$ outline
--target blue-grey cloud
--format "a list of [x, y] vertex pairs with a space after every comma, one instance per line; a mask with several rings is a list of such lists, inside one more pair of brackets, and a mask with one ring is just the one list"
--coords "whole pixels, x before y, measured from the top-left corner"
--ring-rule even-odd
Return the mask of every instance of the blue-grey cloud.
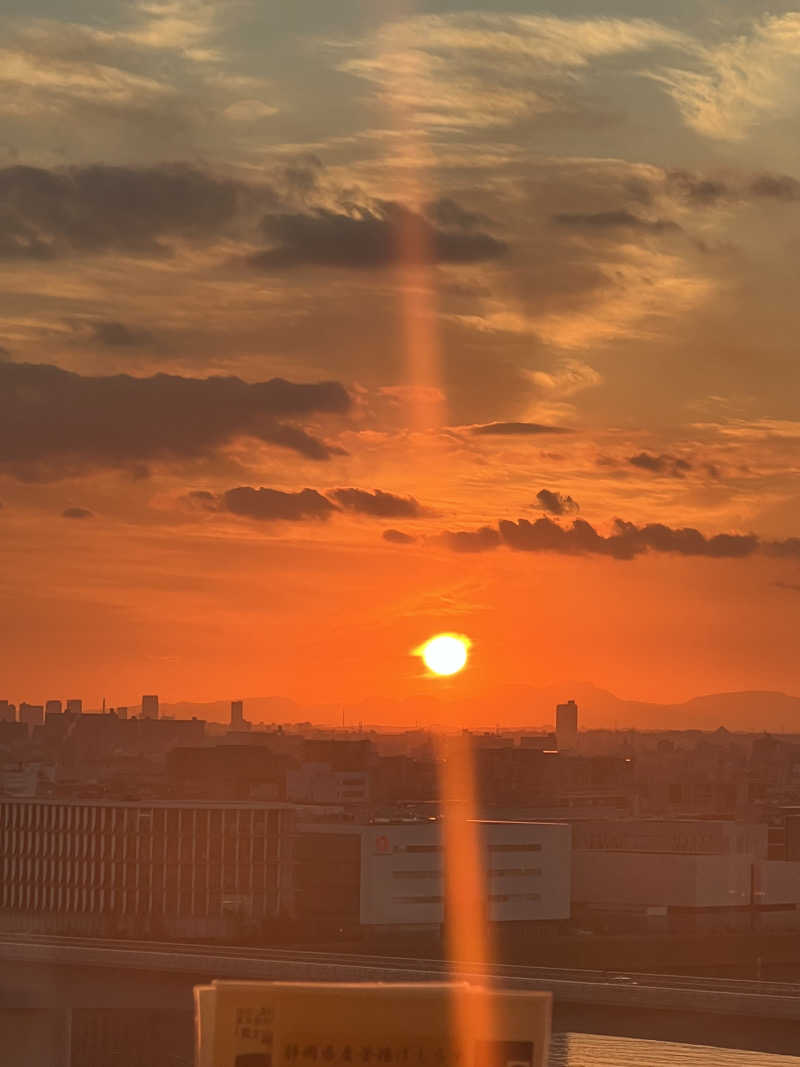
[[85, 376], [50, 365], [0, 363], [0, 465], [21, 477], [57, 477], [66, 470], [115, 465], [129, 465], [147, 460], [207, 457], [236, 437], [250, 437], [284, 447], [311, 459], [324, 460], [340, 450], [331, 448], [299, 427], [284, 423], [282, 419], [347, 412], [351, 403], [346, 389], [336, 381], [299, 384], [280, 379], [249, 383], [235, 377], [193, 378], [162, 374], [141, 378], [125, 375]]
[[302, 521], [312, 519], [327, 519], [337, 509], [328, 499], [315, 490], [307, 488], [296, 492], [289, 492], [262, 487], [257, 489], [249, 486], [241, 486], [222, 493], [221, 502], [224, 508], [233, 514], [262, 521]]
[[356, 488], [343, 488], [332, 491], [329, 495], [342, 508], [363, 514], [383, 518], [416, 518], [427, 514], [427, 510], [413, 497], [403, 497], [381, 490], [370, 491]]
[[142, 168], [99, 165], [54, 169], [18, 165], [0, 169], [0, 259], [49, 260], [67, 255], [119, 251], [135, 254], [164, 254], [171, 238], [195, 239], [219, 233], [235, 218], [244, 198], [257, 195], [249, 187], [184, 164]]
[[96, 343], [110, 347], [136, 347], [151, 344], [154, 339], [151, 331], [135, 326], [130, 326], [118, 321], [98, 321], [91, 323], [92, 339]]
[[570, 496], [546, 489], [542, 489], [537, 494], [536, 498], [538, 507], [542, 510], [555, 515], [563, 515], [579, 511], [579, 504]]
[[625, 228], [654, 233], [676, 232], [681, 230], [680, 225], [671, 220], [659, 219], [650, 220], [636, 215], [625, 209], [591, 213], [560, 213], [553, 216], [553, 221], [561, 226], [592, 231], [598, 231], [621, 228]]
[[396, 529], [391, 528], [383, 531], [382, 538], [388, 542], [395, 544], [407, 545], [415, 542], [416, 538], [409, 534]]
[[656, 474], [679, 478], [684, 477], [692, 468], [692, 463], [682, 458], [667, 454], [653, 455], [644, 451], [628, 458], [628, 463], [636, 468]]
[[249, 262], [254, 269], [277, 270], [305, 266], [369, 270], [379, 269], [401, 262], [470, 263], [499, 258], [508, 250], [506, 244], [488, 233], [471, 229], [446, 229], [434, 225], [422, 216], [395, 202], [381, 202], [371, 206], [336, 211], [322, 208], [307, 212], [267, 214], [261, 228], [271, 247], [250, 257]]
[[[456, 552], [480, 552], [494, 549], [502, 545], [519, 552], [551, 552], [567, 555], [599, 555], [621, 560], [630, 560], [648, 552], [717, 558], [745, 558], [767, 548], [755, 535], [719, 534], [708, 537], [693, 528], [674, 528], [658, 523], [641, 526], [616, 519], [611, 535], [603, 535], [585, 520], [577, 519], [568, 525], [562, 525], [547, 517], [543, 517], [533, 522], [525, 519], [500, 521], [497, 527], [485, 526], [473, 531], [447, 532], [439, 540]], [[789, 546], [783, 554], [800, 554], [800, 541], [796, 552]]]

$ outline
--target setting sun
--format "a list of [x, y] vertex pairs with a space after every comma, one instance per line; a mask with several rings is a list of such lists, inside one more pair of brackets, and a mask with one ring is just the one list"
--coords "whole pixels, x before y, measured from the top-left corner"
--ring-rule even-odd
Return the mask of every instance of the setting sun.
[[421, 656], [426, 666], [432, 673], [445, 676], [455, 674], [465, 666], [471, 642], [464, 635], [450, 634], [440, 634], [426, 641], [415, 653]]

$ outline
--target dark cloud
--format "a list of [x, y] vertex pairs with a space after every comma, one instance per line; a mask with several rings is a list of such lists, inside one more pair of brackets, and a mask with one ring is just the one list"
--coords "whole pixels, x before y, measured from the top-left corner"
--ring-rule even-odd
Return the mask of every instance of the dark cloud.
[[754, 178], [749, 187], [749, 191], [753, 196], [784, 201], [795, 201], [800, 199], [800, 182], [788, 176], [763, 174]]
[[[338, 208], [308, 206], [319, 194], [322, 163], [311, 155], [273, 172], [268, 183], [253, 184], [219, 176], [199, 167], [181, 164], [141, 167], [97, 165], [48, 169], [21, 165], [0, 168], [0, 259], [46, 261], [71, 255], [109, 253], [168, 255], [176, 240], [211, 240], [221, 235], [251, 239], [260, 232], [271, 246], [250, 259], [253, 267], [270, 270], [305, 264], [373, 270], [401, 260], [449, 263], [471, 263], [500, 258], [507, 250], [506, 243], [485, 231], [488, 218], [468, 211], [447, 197], [428, 205], [428, 217], [393, 201], [350, 202], [342, 190]], [[97, 341], [112, 345], [143, 343], [126, 338], [124, 324], [99, 323]]]
[[781, 541], [775, 541], [765, 542], [763, 546], [763, 551], [768, 555], [780, 558], [800, 558], [800, 537], [791, 537]]
[[62, 513], [62, 517], [70, 519], [85, 519], [93, 517], [93, 513], [91, 510], [77, 506], [73, 506], [65, 509]]
[[495, 422], [472, 427], [471, 432], [477, 435], [503, 436], [553, 434], [565, 434], [573, 432], [568, 428], [531, 422]]
[[383, 518], [416, 518], [428, 513], [414, 497], [402, 497], [380, 490], [370, 491], [354, 488], [342, 488], [334, 491], [329, 494], [342, 508], [363, 514]]
[[501, 543], [501, 536], [494, 527], [485, 526], [473, 531], [464, 531], [446, 532], [438, 539], [453, 551], [463, 553], [477, 553], [497, 548]]
[[582, 520], [575, 520], [570, 527], [561, 526], [549, 518], [543, 517], [532, 523], [524, 519], [516, 521], [500, 520], [499, 529], [502, 540], [508, 547], [520, 551], [551, 551], [565, 554], [596, 553], [613, 555], [606, 545], [607, 539], [598, 534], [590, 524]]
[[778, 588], [793, 592], [800, 592], [800, 583], [777, 580], [771, 583], [772, 586]]
[[537, 494], [536, 499], [538, 503], [538, 507], [551, 514], [562, 516], [563, 515], [579, 511], [579, 504], [570, 496], [565, 496], [558, 492], [542, 489]]
[[133, 347], [152, 343], [154, 337], [149, 331], [136, 327], [132, 327], [117, 321], [99, 321], [91, 324], [92, 338], [97, 343], [111, 347]]
[[385, 529], [382, 535], [383, 539], [390, 543], [406, 545], [416, 542], [416, 537], [396, 529]]
[[652, 220], [644, 219], [626, 210], [617, 210], [594, 213], [562, 213], [552, 216], [552, 220], [559, 225], [581, 229], [602, 230], [624, 227], [657, 233], [673, 231], [678, 231], [682, 228], [674, 221], [661, 219]]
[[686, 473], [692, 469], [692, 464], [687, 460], [668, 454], [652, 455], [644, 451], [628, 458], [628, 463], [636, 468], [657, 474], [678, 478], [684, 477]]
[[[669, 554], [716, 559], [744, 559], [759, 553], [777, 557], [800, 559], [800, 537], [777, 542], [761, 542], [756, 535], [723, 533], [707, 536], [692, 527], [675, 528], [659, 523], [639, 525], [616, 519], [609, 535], [600, 534], [589, 522], [579, 519], [563, 525], [546, 516], [533, 521], [522, 519], [515, 521], [501, 520], [496, 527], [484, 526], [477, 529], [444, 533], [436, 537], [435, 541], [458, 553], [478, 553], [504, 546], [519, 552], [550, 552], [566, 555], [595, 555], [620, 560], [631, 560], [647, 553]], [[789, 583], [773, 583], [786, 588], [793, 588]]]
[[250, 383], [234, 377], [187, 378], [163, 374], [142, 378], [121, 375], [106, 377], [83, 376], [49, 365], [0, 363], [0, 465], [25, 478], [55, 478], [67, 471], [99, 466], [128, 465], [156, 458], [190, 458], [207, 456], [236, 437], [247, 436], [286, 447], [312, 459], [326, 459], [334, 451], [303, 431], [283, 424], [280, 418], [346, 412], [350, 400], [343, 386], [335, 381], [301, 385], [281, 379]]
[[169, 239], [208, 236], [221, 231], [232, 222], [244, 199], [257, 194], [245, 186], [181, 164], [147, 168], [97, 165], [52, 171], [23, 165], [0, 169], [0, 258], [44, 260], [67, 254], [118, 251], [130, 253], [165, 253]]
[[192, 506], [200, 510], [211, 511], [216, 511], [218, 508], [218, 497], [213, 493], [206, 490], [194, 490], [187, 493], [184, 499]]
[[280, 171], [280, 184], [286, 186], [291, 192], [304, 197], [316, 190], [319, 186], [321, 176], [324, 171], [324, 165], [319, 157], [313, 154], [305, 154], [294, 159]]
[[602, 536], [585, 520], [576, 520], [569, 526], [562, 526], [544, 516], [532, 523], [523, 519], [516, 522], [502, 520], [499, 524], [500, 535], [507, 546], [518, 551], [552, 551], [564, 554], [593, 554], [609, 556], [619, 559], [631, 559], [647, 551], [719, 558], [739, 558], [751, 555], [759, 549], [758, 539], [753, 535], [719, 534], [708, 538], [693, 528], [673, 528], [660, 524], [650, 524], [640, 527], [632, 523], [615, 520], [614, 532], [609, 536]]
[[337, 509], [328, 499], [315, 490], [307, 488], [297, 492], [288, 492], [262, 487], [257, 489], [252, 487], [243, 486], [226, 491], [222, 496], [221, 501], [225, 509], [234, 514], [262, 521], [301, 521], [311, 519], [326, 519]]
[[472, 230], [479, 226], [485, 226], [491, 224], [491, 220], [486, 215], [468, 211], [451, 198], [444, 197], [430, 203], [426, 207], [427, 215], [437, 224], [445, 228], [452, 228], [466, 230]]
[[696, 204], [710, 205], [725, 197], [730, 195], [731, 191], [728, 185], [721, 180], [709, 179], [684, 170], [673, 170], [667, 173], [667, 183], [671, 190]]
[[249, 261], [254, 268], [266, 270], [286, 269], [303, 265], [357, 269], [377, 269], [401, 262], [469, 263], [498, 258], [508, 250], [505, 243], [484, 232], [440, 229], [421, 216], [396, 203], [383, 202], [371, 207], [353, 207], [350, 211], [322, 209], [305, 213], [267, 214], [261, 228], [273, 247], [252, 256]]
[[742, 558], [751, 555], [759, 549], [759, 539], [754, 535], [717, 534], [707, 538], [694, 528], [672, 528], [660, 523], [648, 524], [642, 527], [616, 519], [615, 524], [616, 531], [608, 540], [616, 545], [627, 546], [632, 556], [648, 550], [657, 552], [718, 558]]
[[327, 460], [336, 455], [348, 455], [345, 450], [337, 446], [331, 446], [298, 427], [284, 424], [279, 424], [272, 428], [265, 428], [260, 435], [264, 441], [291, 449], [311, 460]]
[[800, 183], [794, 177], [766, 173], [757, 175], [745, 182], [738, 181], [734, 183], [719, 179], [712, 179], [684, 170], [672, 170], [667, 173], [666, 183], [669, 191], [697, 205], [712, 205], [724, 199], [740, 199], [745, 198], [768, 199], [790, 202], [800, 199]]

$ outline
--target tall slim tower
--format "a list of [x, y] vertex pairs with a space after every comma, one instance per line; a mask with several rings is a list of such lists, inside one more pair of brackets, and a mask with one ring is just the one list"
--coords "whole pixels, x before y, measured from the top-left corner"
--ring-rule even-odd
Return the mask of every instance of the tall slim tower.
[[141, 718], [146, 719], [159, 719], [159, 699], [158, 695], [152, 694], [150, 695], [143, 695], [141, 709]]
[[576, 748], [578, 735], [578, 706], [574, 700], [556, 705], [556, 740], [559, 751], [568, 751]]
[[239, 730], [243, 729], [244, 722], [243, 709], [243, 700], [233, 700], [230, 706], [230, 730]]

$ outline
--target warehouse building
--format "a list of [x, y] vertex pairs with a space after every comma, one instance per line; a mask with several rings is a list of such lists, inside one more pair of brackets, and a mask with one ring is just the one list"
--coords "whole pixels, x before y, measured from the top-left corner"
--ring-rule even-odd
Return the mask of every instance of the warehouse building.
[[592, 929], [619, 930], [743, 929], [754, 925], [759, 902], [754, 894], [756, 872], [767, 853], [767, 826], [720, 820], [689, 820], [632, 819], [628, 820], [589, 820], [573, 824], [572, 886], [573, 917]]
[[[442, 926], [447, 917], [446, 871], [449, 860], [445, 853], [446, 827], [441, 819], [398, 822], [384, 821], [357, 826], [298, 824], [298, 837], [307, 839], [299, 845], [309, 861], [296, 867], [297, 913], [310, 919], [339, 911], [343, 918], [357, 916], [361, 928], [430, 928]], [[569, 919], [571, 835], [567, 824], [477, 820], [471, 823], [478, 836], [478, 850], [485, 877], [485, 899], [473, 902], [489, 923], [558, 923]], [[336, 895], [315, 891], [315, 886], [337, 886]]]
[[[8, 797], [0, 799], [0, 927], [102, 936], [231, 939], [277, 936], [279, 929], [295, 935], [332, 934], [382, 928], [437, 928], [447, 921], [443, 822], [435, 820], [357, 824], [345, 821], [340, 811], [269, 802], [50, 800]], [[568, 919], [570, 894], [570, 827], [544, 823], [474, 822], [485, 876], [485, 898], [474, 902], [489, 923], [554, 923]]]

